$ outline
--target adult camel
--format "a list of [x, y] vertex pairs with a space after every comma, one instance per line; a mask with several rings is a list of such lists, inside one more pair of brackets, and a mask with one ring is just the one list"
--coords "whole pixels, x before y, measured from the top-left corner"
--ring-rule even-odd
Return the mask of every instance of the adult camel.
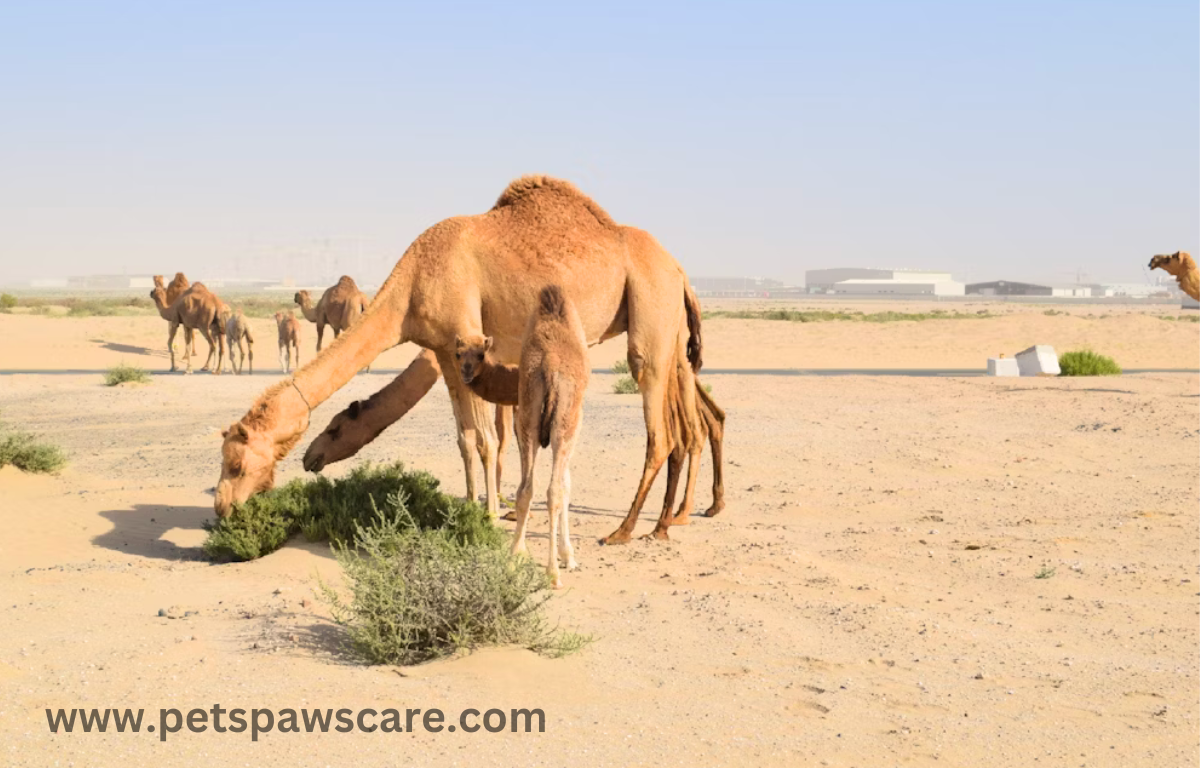
[[[359, 321], [292, 377], [268, 389], [240, 420], [226, 430], [214, 506], [218, 516], [227, 516], [235, 504], [273, 486], [275, 463], [290, 451], [309, 426], [311, 411], [381, 353], [409, 340], [434, 352], [450, 391], [463, 447], [474, 443], [483, 459], [488, 512], [496, 516], [495, 451], [497, 438], [485, 402], [465, 387], [453, 358], [457, 336], [491, 335], [499, 362], [517, 365], [523, 333], [543, 286], [556, 282], [578, 309], [589, 345], [626, 332], [628, 359], [642, 395], [647, 444], [643, 473], [628, 516], [604, 542], [626, 543], [657, 473], [682, 437], [695, 444], [700, 434], [694, 388], [677, 382], [693, 380], [700, 353], [699, 310], [690, 302], [687, 282], [680, 266], [648, 232], [615, 223], [604, 210], [566, 181], [528, 175], [510, 183], [488, 213], [447, 219], [426, 230], [411, 244]], [[667, 514], [655, 528], [653, 536], [666, 539], [670, 520]], [[679, 387], [675, 404], [667, 400], [671, 385]]]

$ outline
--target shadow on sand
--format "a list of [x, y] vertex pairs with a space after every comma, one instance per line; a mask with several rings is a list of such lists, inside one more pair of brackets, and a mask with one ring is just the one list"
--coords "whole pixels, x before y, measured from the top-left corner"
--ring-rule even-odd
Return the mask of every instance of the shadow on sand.
[[165, 349], [160, 350], [139, 346], [106, 341], [101, 339], [90, 339], [91, 342], [98, 345], [103, 349], [124, 354], [147, 356], [167, 359], [169, 356]]
[[112, 530], [93, 538], [93, 544], [121, 553], [171, 561], [208, 559], [200, 547], [181, 547], [170, 541], [162, 538], [163, 534], [173, 529], [202, 530], [202, 523], [213, 516], [212, 507], [162, 505], [158, 504], [135, 504], [132, 508], [103, 511], [99, 514], [114, 525]]

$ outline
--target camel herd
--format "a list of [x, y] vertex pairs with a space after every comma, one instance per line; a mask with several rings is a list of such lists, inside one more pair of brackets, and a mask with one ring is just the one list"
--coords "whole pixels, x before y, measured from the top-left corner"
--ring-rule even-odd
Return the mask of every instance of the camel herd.
[[[410, 409], [442, 376], [450, 393], [469, 498], [476, 498], [476, 455], [482, 464], [486, 505], [493, 518], [498, 514], [498, 458], [516, 403], [516, 432], [523, 460], [517, 508], [518, 536], [513, 547], [521, 548], [532, 488], [533, 456], [538, 445], [552, 448], [555, 466], [549, 492], [552, 527], [567, 568], [573, 567], [565, 516], [569, 500], [569, 460], [587, 376], [586, 347], [625, 333], [627, 360], [642, 397], [647, 439], [643, 471], [626, 518], [602, 543], [627, 543], [658, 471], [667, 463], [668, 483], [662, 511], [650, 538], [666, 539], [670, 525], [687, 523], [692, 512], [701, 451], [707, 438], [714, 450], [714, 502], [705, 515], [716, 515], [724, 506], [720, 464], [724, 414], [699, 383], [702, 347], [699, 303], [681, 267], [648, 232], [615, 223], [606, 211], [568, 182], [541, 176], [527, 176], [510, 183], [487, 213], [444, 219], [421, 234], [407, 250], [369, 304], [346, 277], [314, 306], [303, 291], [295, 297], [307, 319], [334, 327], [335, 341], [286, 379], [269, 388], [224, 434], [221, 471], [215, 493], [215, 513], [227, 517], [238, 503], [274, 486], [275, 464], [293, 448], [310, 425], [311, 411], [383, 352], [400, 343], [414, 342], [425, 350], [385, 389], [337, 414], [305, 453], [304, 466], [315, 471], [355, 453]], [[674, 500], [686, 457], [689, 465], [683, 499], [674, 511]], [[557, 563], [552, 550], [550, 570], [557, 581]]]

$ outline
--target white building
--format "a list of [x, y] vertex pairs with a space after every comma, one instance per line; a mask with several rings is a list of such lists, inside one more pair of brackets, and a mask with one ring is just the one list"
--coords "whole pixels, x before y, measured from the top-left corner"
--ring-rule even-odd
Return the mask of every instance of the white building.
[[806, 287], [810, 293], [822, 293], [856, 295], [935, 296], [960, 296], [965, 294], [965, 284], [953, 280], [951, 273], [921, 270], [895, 270], [856, 268], [834, 268], [806, 271]]

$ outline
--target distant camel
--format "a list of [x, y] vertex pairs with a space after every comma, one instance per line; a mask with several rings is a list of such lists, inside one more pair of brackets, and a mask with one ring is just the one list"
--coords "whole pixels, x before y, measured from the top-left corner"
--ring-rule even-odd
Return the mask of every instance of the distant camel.
[[317, 332], [317, 353], [321, 351], [323, 344], [323, 334], [326, 323], [332, 328], [335, 339], [353, 323], [365, 310], [368, 303], [364, 294], [360, 291], [352, 278], [343, 275], [336, 284], [325, 291], [315, 307], [307, 290], [298, 291], [294, 297], [294, 302], [299, 306], [305, 319], [316, 324]]
[[[549, 553], [547, 570], [556, 589], [563, 586], [559, 571], [560, 558], [570, 571], [577, 567], [569, 536], [570, 462], [582, 418], [582, 409], [589, 373], [586, 333], [577, 311], [557, 285], [542, 288], [538, 303], [522, 341], [518, 366], [484, 363], [493, 338], [477, 335], [455, 341], [464, 383], [483, 399], [497, 398], [500, 404], [515, 405], [522, 402], [516, 413], [517, 438], [521, 459], [521, 480], [516, 499], [517, 524], [512, 551], [525, 551], [525, 534], [533, 490], [535, 462], [539, 447], [552, 447], [553, 457], [547, 504], [549, 519]], [[512, 398], [514, 379], [517, 384], [517, 398]]]
[[1155, 255], [1148, 264], [1150, 269], [1160, 268], [1174, 276], [1180, 289], [1193, 299], [1200, 301], [1200, 273], [1195, 262], [1189, 253], [1180, 251], [1169, 255]]
[[[177, 370], [173, 345], [175, 335], [180, 325], [188, 329], [199, 330], [209, 344], [209, 352], [202, 370], [210, 370], [214, 351], [218, 353], [215, 375], [221, 375], [225, 348], [225, 334], [221, 324], [221, 317], [224, 304], [201, 283], [194, 283], [172, 304], [166, 305], [166, 290], [157, 286], [150, 294], [160, 313], [169, 323], [168, 347], [171, 359], [171, 371]], [[192, 373], [191, 359], [185, 348], [186, 373]]]
[[[254, 341], [247, 321], [241, 309], [225, 314], [225, 331], [231, 367], [236, 374], [241, 374], [245, 366], [247, 355], [249, 360], [249, 374], [253, 375], [253, 345]], [[239, 354], [239, 357], [235, 363], [234, 352], [235, 344]]]
[[296, 368], [300, 367], [300, 324], [290, 309], [287, 313], [280, 311], [275, 313], [274, 318], [277, 324], [278, 334], [279, 358], [281, 367], [286, 374], [293, 370], [292, 357], [294, 350]]
[[[183, 272], [177, 272], [172, 281], [164, 286], [163, 278], [160, 274], [153, 277], [154, 287], [165, 289], [165, 303], [169, 308], [191, 285]], [[195, 356], [195, 350], [193, 329], [184, 327], [185, 350], [188, 355]]]

